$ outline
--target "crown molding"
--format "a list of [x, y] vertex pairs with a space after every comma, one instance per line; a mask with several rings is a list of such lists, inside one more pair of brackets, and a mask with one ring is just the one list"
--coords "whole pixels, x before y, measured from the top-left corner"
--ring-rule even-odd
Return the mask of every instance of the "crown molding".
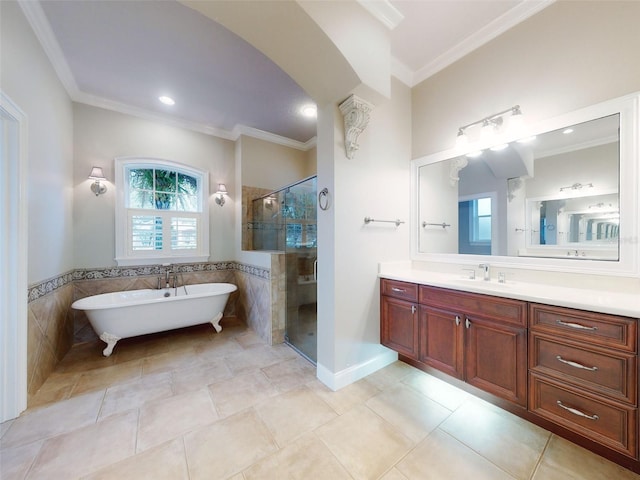
[[42, 8], [39, 1], [18, 0], [18, 4], [22, 10], [51, 63], [58, 77], [71, 99], [75, 100], [80, 91], [74, 77], [57, 40]]
[[391, 75], [395, 77], [404, 84], [410, 88], [414, 86], [413, 82], [414, 72], [408, 67], [394, 56], [391, 56]]
[[228, 140], [235, 140], [233, 133], [229, 131], [208, 125], [195, 122], [191, 122], [167, 115], [158, 113], [101, 97], [85, 93], [80, 91], [74, 100], [76, 102], [125, 114], [169, 125], [175, 127], [181, 128], [217, 137]]
[[241, 134], [304, 151], [308, 150], [316, 145], [316, 136], [305, 142], [301, 142], [264, 131], [242, 125], [237, 125], [230, 131], [209, 125], [183, 120], [167, 115], [162, 114], [83, 92], [79, 88], [64, 55], [42, 8], [39, 1], [18, 0], [18, 3], [71, 100], [75, 102], [133, 116], [179, 128], [185, 129], [233, 141], [237, 140]]
[[399, 25], [404, 18], [404, 15], [387, 0], [357, 0], [359, 4], [373, 16], [389, 29], [392, 30]]
[[415, 86], [430, 77], [452, 64], [466, 55], [477, 49], [523, 21], [546, 8], [555, 2], [555, 0], [541, 0], [539, 1], [524, 1], [522, 2], [482, 28], [469, 36], [455, 46], [439, 56], [431, 62], [414, 72], [411, 87]]
[[316, 146], [317, 140], [315, 136], [306, 142], [301, 142], [282, 136], [254, 128], [239, 124], [232, 129], [233, 140], [237, 140], [242, 135], [262, 140], [303, 151], [307, 151]]

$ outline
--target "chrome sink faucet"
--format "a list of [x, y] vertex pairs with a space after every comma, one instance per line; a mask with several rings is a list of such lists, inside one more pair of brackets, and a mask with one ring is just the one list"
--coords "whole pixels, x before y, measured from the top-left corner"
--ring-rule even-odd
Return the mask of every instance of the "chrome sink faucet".
[[479, 268], [483, 269], [483, 280], [485, 281], [489, 281], [490, 279], [490, 266], [488, 263], [484, 263], [479, 265]]

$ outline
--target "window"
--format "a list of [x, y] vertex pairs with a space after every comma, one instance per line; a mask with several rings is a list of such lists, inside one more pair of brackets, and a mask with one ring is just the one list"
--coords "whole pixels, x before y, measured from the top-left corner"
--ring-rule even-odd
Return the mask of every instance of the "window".
[[496, 207], [497, 205], [495, 192], [477, 194], [461, 197], [458, 206], [459, 229], [458, 232], [458, 252], [462, 254], [488, 255], [497, 252], [497, 238], [495, 238], [493, 225], [497, 220], [497, 216]]
[[489, 196], [484, 198], [479, 198], [471, 201], [471, 211], [470, 220], [472, 223], [470, 231], [471, 235], [470, 239], [471, 243], [491, 243], [491, 199]]
[[207, 261], [209, 254], [208, 231], [208, 175], [204, 172], [173, 162], [158, 159], [126, 158], [116, 160], [116, 180], [117, 190], [116, 213], [116, 260], [119, 265], [129, 265], [176, 261]]

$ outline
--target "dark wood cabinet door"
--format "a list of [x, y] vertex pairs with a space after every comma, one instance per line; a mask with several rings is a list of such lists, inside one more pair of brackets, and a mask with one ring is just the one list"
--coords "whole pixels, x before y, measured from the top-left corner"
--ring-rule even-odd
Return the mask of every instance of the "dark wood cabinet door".
[[417, 306], [413, 303], [386, 296], [382, 296], [381, 303], [381, 343], [401, 354], [416, 360], [418, 356], [418, 319]]
[[461, 316], [451, 311], [420, 305], [420, 361], [456, 378], [463, 378], [464, 350], [464, 334]]
[[526, 329], [495, 322], [481, 318], [469, 316], [464, 316], [464, 329], [466, 334], [465, 369], [465, 380], [470, 384], [495, 395], [525, 407], [527, 403], [527, 338]]

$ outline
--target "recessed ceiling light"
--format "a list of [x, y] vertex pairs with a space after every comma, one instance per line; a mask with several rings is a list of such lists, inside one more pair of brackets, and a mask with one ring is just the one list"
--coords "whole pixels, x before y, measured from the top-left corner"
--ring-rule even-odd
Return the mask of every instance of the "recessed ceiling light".
[[466, 154], [467, 157], [470, 158], [475, 158], [481, 156], [483, 152], [480, 150], [476, 151], [473, 151]]
[[160, 96], [159, 99], [159, 101], [166, 105], [174, 105], [175, 103], [174, 99], [168, 96]]
[[569, 134], [573, 132], [574, 130], [572, 128], [568, 128], [562, 131], [563, 134]]
[[302, 107], [301, 107], [300, 111], [303, 116], [310, 118], [316, 118], [317, 116], [317, 109], [316, 105], [309, 104]]

